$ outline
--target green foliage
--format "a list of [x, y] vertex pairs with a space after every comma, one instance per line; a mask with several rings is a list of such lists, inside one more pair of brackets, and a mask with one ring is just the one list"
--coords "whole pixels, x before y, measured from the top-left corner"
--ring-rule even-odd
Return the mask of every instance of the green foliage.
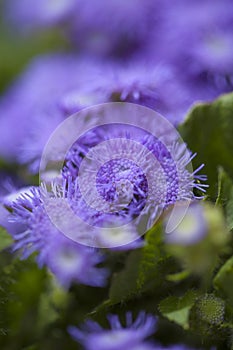
[[163, 228], [161, 223], [159, 223], [153, 228], [147, 232], [145, 239], [145, 245], [142, 250], [141, 261], [140, 261], [138, 277], [137, 281], [137, 285], [139, 289], [146, 288], [146, 287], [150, 288], [151, 283], [153, 287], [153, 281], [157, 284], [157, 279], [159, 278], [158, 273], [158, 266], [166, 257], [162, 250], [162, 245], [163, 241], [162, 240]]
[[11, 237], [6, 231], [4, 228], [0, 227], [0, 251], [1, 251], [5, 249], [10, 247], [13, 241]]
[[192, 291], [188, 291], [185, 295], [181, 297], [171, 296], [161, 301], [159, 305], [159, 309], [163, 316], [167, 317], [169, 320], [174, 322], [178, 324], [185, 329], [189, 329], [189, 312], [195, 301], [197, 297], [197, 293], [198, 292], [190, 290]]
[[218, 179], [218, 194], [217, 198], [216, 203], [217, 206], [222, 207], [225, 213], [228, 229], [231, 230], [233, 229], [233, 182], [229, 176], [227, 174], [222, 168], [219, 168]]
[[212, 198], [217, 198], [217, 193], [218, 169], [221, 165], [229, 175], [233, 178], [233, 125], [232, 121], [233, 101], [233, 94], [228, 94], [222, 96], [211, 104], [202, 104], [195, 106], [188, 116], [185, 122], [180, 128], [181, 135], [188, 146], [193, 152], [197, 152], [198, 156], [193, 161], [195, 167], [203, 163], [205, 164], [204, 172], [208, 177], [208, 183], [210, 186], [208, 190], [208, 195]]
[[233, 307], [233, 257], [231, 257], [220, 269], [214, 279], [214, 285], [219, 295], [228, 303]]
[[124, 270], [114, 275], [110, 288], [109, 294], [109, 298], [112, 304], [119, 303], [132, 298], [137, 292], [137, 282], [141, 257], [141, 251], [135, 251], [130, 254], [126, 262]]
[[[91, 314], [96, 315], [106, 313], [115, 305], [120, 304], [120, 307], [128, 302], [135, 302], [133, 308], [135, 307], [137, 311], [140, 311], [140, 304], [146, 295], [153, 295], [163, 293], [163, 290], [167, 283], [164, 277], [167, 271], [173, 272], [175, 265], [171, 263], [171, 259], [169, 255], [167, 255], [163, 249], [162, 232], [162, 224], [160, 223], [147, 232], [145, 239], [145, 245], [141, 248], [129, 253], [122, 270], [113, 274], [109, 290], [109, 299], [97, 307]], [[148, 299], [154, 309], [158, 307], [153, 297], [152, 300]]]
[[128, 300], [145, 292], [151, 290], [153, 290], [162, 283], [163, 276], [162, 275], [161, 266], [168, 258], [162, 250], [162, 225], [158, 224], [148, 232], [145, 237], [145, 246], [142, 248], [132, 252], [129, 255], [124, 269], [118, 273], [114, 275], [110, 288], [109, 299], [114, 304]]

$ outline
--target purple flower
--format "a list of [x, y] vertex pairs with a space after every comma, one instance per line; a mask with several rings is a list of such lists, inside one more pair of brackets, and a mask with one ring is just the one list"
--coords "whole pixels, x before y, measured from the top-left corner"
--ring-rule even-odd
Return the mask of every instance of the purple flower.
[[135, 321], [133, 321], [132, 312], [126, 312], [126, 326], [123, 327], [117, 315], [109, 315], [108, 318], [111, 329], [109, 330], [104, 329], [97, 323], [91, 320], [87, 321], [82, 330], [75, 327], [69, 327], [68, 331], [74, 339], [80, 342], [84, 345], [86, 350], [121, 350], [125, 348], [130, 349], [141, 349], [145, 350], [154, 349], [149, 343], [144, 342], [144, 339], [150, 336], [155, 332], [156, 326], [156, 318], [151, 315], [146, 315], [145, 312], [140, 312]]
[[46, 265], [55, 275], [60, 283], [65, 287], [69, 287], [71, 283], [76, 282], [94, 286], [102, 286], [106, 283], [107, 270], [103, 268], [97, 268], [96, 265], [103, 261], [103, 257], [97, 250], [83, 246], [65, 237], [51, 221], [46, 210], [46, 202], [61, 221], [66, 221], [66, 224], [72, 226], [72, 222], [70, 222], [70, 217], [67, 217], [65, 201], [66, 199], [53, 196], [47, 193], [42, 194], [43, 190], [39, 188], [33, 188], [30, 193], [24, 194], [9, 206], [13, 212], [11, 220], [16, 223], [20, 223], [24, 226], [24, 230], [20, 232], [16, 232], [12, 235], [16, 242], [13, 247], [13, 251], [20, 250], [23, 260], [36, 251], [38, 254], [37, 258], [39, 266]]
[[[188, 208], [185, 216], [180, 218], [180, 221], [177, 227], [173, 231], [166, 235], [165, 241], [170, 244], [187, 245], [194, 244], [198, 242], [204, 238], [208, 231], [208, 227], [207, 222], [204, 215], [204, 210], [203, 206], [199, 203], [193, 202]], [[179, 219], [179, 215], [183, 213], [182, 207], [177, 207], [176, 210], [179, 211], [175, 213]]]
[[103, 261], [103, 257], [92, 248], [88, 248], [74, 242], [60, 234], [51, 241], [46, 258], [46, 265], [64, 287], [68, 287], [75, 282], [82, 284], [100, 287], [105, 286], [108, 275], [107, 269], [102, 268], [98, 268], [95, 266]]
[[132, 126], [120, 124], [114, 125], [110, 124], [93, 129], [85, 134], [86, 142], [90, 131], [90, 140], [93, 140], [93, 132], [99, 136], [98, 144], [86, 149], [82, 147], [80, 140], [76, 142], [68, 153], [63, 170], [64, 179], [72, 178], [71, 185], [74, 192], [74, 203], [82, 202], [81, 206], [73, 204], [74, 209], [79, 216], [87, 220], [86, 213], [91, 211], [91, 216], [88, 222], [92, 225], [104, 226], [112, 221], [122, 220], [127, 223], [138, 217], [143, 210], [147, 217], [147, 230], [164, 209], [173, 204], [195, 198], [193, 188], [204, 192], [207, 185], [199, 183], [199, 180], [206, 180], [205, 176], [196, 175], [203, 165], [197, 169], [193, 173], [189, 171], [188, 166], [192, 158], [190, 152], [182, 145], [176, 142], [170, 142], [167, 147], [159, 140], [144, 130]]
[[[0, 109], [1, 113], [0, 126], [0, 155], [8, 160], [17, 160], [23, 163], [30, 163], [30, 167], [33, 172], [37, 171], [42, 151], [49, 137], [56, 127], [70, 114], [77, 111], [86, 106], [82, 104], [82, 99], [79, 99], [79, 104], [76, 100], [75, 111], [73, 105], [66, 107], [64, 100], [65, 96], [70, 92], [75, 90], [80, 95], [85, 95], [86, 88], [99, 76], [99, 68], [88, 58], [77, 57], [73, 55], [61, 54], [55, 54], [38, 57], [34, 59], [22, 75], [0, 99]], [[94, 100], [90, 100], [91, 105]], [[73, 108], [72, 113], [69, 109]]]
[[125, 55], [133, 52], [140, 47], [142, 47], [150, 30], [156, 14], [157, 7], [155, 2], [150, 0], [130, 0], [126, 2], [117, 0], [108, 1], [104, 0], [98, 2], [92, 1], [87, 1], [79, 0], [79, 10], [70, 22], [70, 36], [79, 47], [92, 53]]
[[35, 5], [33, 0], [22, 0], [19, 4], [11, 0], [6, 2], [6, 15], [10, 21], [23, 32], [27, 33], [34, 29], [42, 29], [45, 27], [61, 25], [67, 35], [78, 47], [93, 53], [115, 53], [126, 54], [136, 49], [144, 43], [156, 15], [157, 4], [152, 0], [130, 0], [127, 2], [116, 0], [107, 1], [103, 0], [97, 2], [92, 0], [87, 1], [79, 0], [42, 0]]
[[222, 74], [231, 73], [233, 68], [232, 64], [233, 52], [231, 43], [232, 41], [233, 6], [231, 1], [227, 0], [221, 1], [218, 0], [213, 2], [209, 0], [203, 1], [189, 1], [179, 0], [172, 3], [165, 1], [164, 5], [163, 15], [160, 27], [160, 33], [162, 40], [160, 44], [157, 48], [161, 55], [169, 56], [169, 60], [173, 60], [174, 64], [183, 70], [184, 63], [187, 72], [200, 72], [204, 71], [211, 72], [215, 74], [221, 73]]
[[28, 193], [32, 190], [33, 186], [24, 187], [19, 189], [19, 183], [18, 179], [12, 178], [7, 174], [5, 173], [0, 173], [0, 182], [1, 186], [0, 199], [0, 225], [6, 229], [8, 233], [13, 234], [15, 234], [21, 232], [24, 228], [25, 230], [25, 226], [20, 223], [14, 223], [9, 221], [11, 215], [7, 208], [11, 205], [13, 201], [14, 201], [23, 194]]
[[69, 17], [77, 2], [76, 0], [42, 0], [36, 3], [31, 0], [22, 0], [19, 2], [15, 2], [14, 0], [6, 1], [5, 7], [6, 15], [7, 19], [11, 21], [21, 32], [29, 32], [33, 29], [38, 29], [40, 28], [53, 26], [63, 22]]
[[[0, 106], [2, 117], [0, 121], [0, 155], [8, 160], [17, 160], [21, 163], [28, 163], [30, 171], [37, 172], [43, 148], [54, 130], [66, 117], [85, 107], [95, 104], [114, 101], [132, 102], [150, 107], [161, 112], [174, 123], [181, 121], [188, 106], [184, 92], [168, 67], [149, 65], [145, 69], [138, 61], [126, 66], [111, 62], [92, 60], [87, 57], [77, 57], [73, 55], [58, 54], [39, 57], [33, 61], [22, 75], [4, 95], [0, 101]], [[14, 128], [16, 123], [18, 127]]]
[[112, 61], [106, 62], [104, 67], [105, 73], [103, 77], [96, 86], [96, 90], [101, 92], [106, 101], [113, 102], [129, 102], [143, 105], [155, 110], [163, 115], [174, 124], [180, 123], [183, 119], [187, 110], [193, 101], [190, 97], [180, 79], [172, 67], [167, 64], [157, 63], [160, 62], [156, 59], [146, 61], [144, 57], [126, 62], [116, 62]]
[[[58, 129], [58, 138], [52, 139], [51, 149], [52, 157], [45, 157], [42, 172], [49, 191], [37, 190], [30, 196], [25, 197], [13, 207], [13, 213], [18, 216], [18, 220], [28, 225], [30, 229], [24, 235], [14, 237], [18, 242], [16, 248], [23, 248], [27, 257], [34, 251], [39, 251], [39, 261], [44, 262], [47, 243], [43, 235], [46, 230], [51, 233], [46, 239], [55, 236], [60, 231], [73, 240], [90, 246], [123, 249], [137, 248], [144, 243], [138, 238], [146, 232], [169, 206], [180, 202], [194, 199], [193, 187], [205, 193], [206, 184], [198, 183], [206, 178], [197, 174], [203, 165], [193, 172], [188, 166], [192, 158], [190, 153], [185, 146], [176, 140], [177, 134], [172, 126], [155, 113], [156, 119], [153, 124], [152, 116], [143, 114], [144, 120], [149, 122], [149, 130], [155, 130], [157, 137], [151, 135], [148, 131], [130, 124], [116, 123], [111, 123], [115, 107], [118, 118], [119, 112], [134, 113], [134, 121], [137, 126], [137, 118], [141, 118], [145, 108], [131, 104], [107, 104], [110, 109], [104, 112], [108, 118], [108, 123], [104, 122], [104, 114], [95, 111], [92, 119], [90, 110], [84, 111], [84, 116], [87, 111], [88, 119], [75, 116], [66, 120], [68, 124], [68, 131], [64, 125]], [[50, 184], [47, 178], [46, 162], [52, 160], [52, 166], [56, 160], [62, 160], [63, 167], [61, 174], [57, 173], [55, 181]], [[76, 126], [85, 131], [69, 150], [70, 145], [76, 138]], [[30, 245], [31, 235], [35, 228], [35, 243]], [[91, 129], [88, 124], [91, 119], [93, 122]], [[31, 227], [35, 219], [35, 227]], [[24, 213], [28, 218], [26, 223]], [[32, 209], [27, 211], [28, 205]], [[49, 166], [50, 172], [54, 169]], [[106, 107], [104, 104], [100, 111]]]

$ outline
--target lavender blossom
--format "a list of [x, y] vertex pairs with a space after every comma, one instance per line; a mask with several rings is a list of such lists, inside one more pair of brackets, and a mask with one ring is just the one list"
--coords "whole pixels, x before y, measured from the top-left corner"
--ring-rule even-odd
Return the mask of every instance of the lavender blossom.
[[99, 88], [106, 97], [108, 101], [116, 101], [136, 103], [153, 109], [165, 116], [173, 125], [175, 125], [182, 122], [187, 111], [193, 101], [189, 93], [184, 86], [171, 65], [159, 62], [156, 58], [151, 61], [142, 58], [140, 59], [134, 59], [127, 63], [119, 63], [111, 62], [105, 66], [105, 75]]
[[[16, 232], [12, 235], [16, 242], [13, 247], [14, 251], [21, 251], [22, 260], [25, 259], [34, 252], [38, 253], [37, 259], [39, 266], [46, 265], [55, 275], [60, 283], [67, 288], [74, 282], [95, 286], [102, 286], [106, 283], [106, 278], [108, 274], [106, 269], [96, 267], [97, 264], [103, 261], [103, 257], [94, 249], [82, 246], [64, 236], [50, 220], [47, 214], [45, 204], [45, 200], [42, 194], [42, 189], [37, 188], [33, 188], [30, 193], [24, 194], [10, 205], [12, 212], [12, 221], [24, 225], [24, 230], [20, 232]], [[66, 217], [63, 204], [64, 199], [55, 197], [51, 199], [50, 204], [57, 216], [61, 217], [61, 220], [66, 219], [68, 223], [70, 218]]]
[[24, 33], [27, 33], [34, 29], [40, 29], [44, 27], [49, 27], [57, 25], [65, 21], [71, 14], [76, 5], [77, 1], [75, 0], [42, 0], [36, 3], [30, 0], [22, 0], [19, 2], [15, 2], [14, 0], [6, 1], [5, 8], [6, 16], [17, 29]]
[[56, 238], [52, 240], [46, 257], [46, 265], [64, 287], [68, 287], [75, 282], [82, 284], [100, 287], [105, 286], [108, 273], [107, 269], [102, 268], [98, 268], [95, 266], [103, 261], [103, 257], [91, 248], [87, 248], [74, 242], [60, 234]]
[[[41, 172], [46, 171], [47, 162], [51, 161], [53, 166], [57, 156], [61, 162], [61, 174], [57, 174], [55, 183], [51, 183], [52, 192], [47, 188], [51, 185], [46, 180], [47, 191], [32, 195], [32, 203], [36, 200], [37, 206], [41, 212], [41, 227], [35, 231], [40, 237], [37, 241], [39, 246], [31, 245], [30, 249], [26, 249], [25, 254], [30, 254], [31, 249], [38, 250], [40, 255], [45, 253], [44, 242], [40, 228], [44, 226], [43, 233], [48, 226], [50, 233], [60, 231], [75, 241], [90, 246], [112, 248], [126, 246], [122, 249], [132, 249], [140, 246], [144, 243], [139, 239], [158, 219], [162, 212], [170, 206], [183, 201], [190, 201], [196, 197], [193, 193], [193, 187], [204, 193], [207, 185], [200, 183], [207, 178], [197, 175], [203, 164], [193, 172], [189, 168], [189, 164], [192, 158], [190, 153], [183, 144], [177, 141], [177, 132], [166, 120], [152, 111], [133, 104], [108, 104], [84, 111], [67, 119], [54, 135], [48, 148], [53, 154], [45, 155]], [[145, 130], [131, 124], [113, 123], [115, 116], [119, 119], [119, 112], [123, 118], [128, 115], [133, 116], [133, 121], [137, 124], [137, 118], [141, 119], [139, 125], [145, 122]], [[24, 220], [21, 209], [29, 206], [20, 204], [19, 220]], [[17, 236], [19, 247], [21, 243], [25, 246], [23, 237]], [[152, 131], [155, 127], [157, 138], [149, 133], [148, 126]], [[78, 139], [76, 127], [83, 131]], [[13, 210], [15, 215], [19, 209], [17, 205]], [[32, 220], [27, 223], [31, 228]], [[93, 123], [91, 128], [89, 123], [90, 119]], [[93, 110], [93, 118], [89, 118]], [[49, 166], [49, 171], [54, 170]]]
[[[8, 161], [17, 159], [21, 163], [30, 163], [30, 167], [33, 172], [38, 171], [38, 164], [44, 147], [49, 137], [54, 130], [71, 112], [66, 110], [64, 103], [64, 99], [68, 91], [80, 90], [80, 95], [85, 95], [84, 91], [91, 82], [96, 80], [99, 75], [99, 68], [88, 58], [77, 57], [73, 55], [59, 54], [40, 56], [33, 60], [26, 70], [10, 88], [0, 99], [0, 111], [1, 115], [0, 124], [0, 156], [6, 158]], [[76, 100], [75, 112], [86, 106], [79, 100], [79, 105]], [[91, 105], [94, 100], [90, 100]]]
[[70, 36], [77, 45], [83, 49], [96, 54], [113, 54], [121, 55], [130, 54], [143, 45], [154, 21], [157, 13], [157, 7], [155, 2], [150, 0], [130, 0], [127, 2], [114, 0], [110, 1], [103, 0], [99, 2], [91, 1], [87, 1], [79, 0], [79, 10], [70, 25]]
[[[58, 54], [39, 57], [33, 61], [22, 75], [4, 95], [0, 101], [0, 109], [2, 116], [0, 120], [0, 155], [8, 160], [16, 160], [22, 163], [28, 163], [30, 172], [37, 172], [43, 148], [54, 130], [66, 117], [90, 105], [114, 101], [126, 101], [144, 105], [155, 109], [163, 113], [174, 123], [180, 122], [188, 105], [182, 88], [178, 83], [174, 84], [175, 80], [169, 68], [160, 66], [155, 67], [142, 68], [139, 62], [132, 63], [132, 65], [123, 67], [113, 62], [102, 62], [85, 57], [77, 57], [73, 55]], [[18, 128], [14, 127], [17, 122]], [[167, 98], [167, 94], [172, 97]]]
[[30, 193], [33, 187], [32, 186], [24, 187], [19, 189], [19, 184], [22, 185], [19, 181], [18, 179], [10, 177], [7, 173], [0, 173], [0, 182], [1, 186], [0, 195], [0, 225], [6, 229], [8, 233], [13, 234], [21, 232], [26, 227], [20, 223], [14, 223], [9, 220], [11, 215], [7, 208], [11, 205], [13, 201], [14, 201], [23, 194], [26, 193]]
[[116, 52], [125, 54], [133, 51], [143, 44], [154, 20], [157, 8], [156, 3], [151, 0], [130, 0], [127, 2], [116, 0], [107, 1], [103, 0], [98, 2], [90, 0], [89, 1], [77, 0], [59, 0], [55, 1], [51, 0], [41, 0], [35, 7], [33, 0], [23, 0], [19, 4], [11, 0], [6, 2], [6, 15], [12, 24], [22, 32], [27, 33], [34, 29], [42, 29], [48, 27], [61, 25], [66, 34], [78, 47], [93, 53], [99, 53], [103, 54]]
[[190, 73], [206, 72], [210, 72], [214, 74], [231, 74], [233, 68], [232, 63], [233, 52], [231, 43], [232, 41], [232, 29], [233, 11], [232, 2], [228, 0], [221, 1], [218, 0], [214, 2], [208, 0], [204, 1], [189, 1], [179, 0], [172, 3], [168, 1], [164, 1], [163, 6], [163, 14], [160, 27], [160, 34], [163, 39], [158, 45], [157, 48], [161, 56], [166, 55], [177, 67], [181, 67], [182, 71], [184, 62], [186, 67], [186, 71]]
[[117, 315], [109, 315], [108, 318], [110, 324], [111, 330], [105, 330], [97, 323], [91, 320], [87, 321], [82, 330], [75, 327], [69, 327], [68, 331], [74, 339], [80, 342], [84, 345], [86, 350], [120, 350], [124, 348], [149, 350], [150, 349], [155, 349], [148, 343], [144, 342], [144, 339], [148, 337], [154, 333], [156, 328], [156, 318], [151, 315], [146, 315], [144, 311], [140, 313], [134, 322], [133, 320], [132, 313], [128, 312], [126, 315], [126, 327], [122, 326]]
[[[190, 152], [177, 142], [173, 142], [167, 147], [160, 141], [148, 133], [136, 127], [118, 124], [108, 126], [100, 127], [90, 131], [90, 140], [94, 132], [100, 139], [98, 145], [86, 149], [82, 149], [84, 153], [76, 153], [81, 147], [80, 141], [77, 141], [68, 153], [63, 170], [64, 179], [72, 178], [73, 183], [75, 203], [83, 200], [82, 207], [77, 206], [75, 210], [82, 217], [82, 212], [87, 213], [91, 206], [92, 210], [90, 225], [94, 225], [108, 222], [108, 219], [102, 220], [102, 214], [108, 213], [109, 221], [116, 221], [116, 215], [127, 223], [138, 217], [143, 210], [150, 216], [147, 228], [154, 222], [164, 209], [173, 204], [195, 198], [193, 188], [204, 192], [207, 185], [199, 183], [199, 180], [205, 180], [206, 178], [197, 174], [203, 165], [191, 173], [187, 167], [192, 158]], [[89, 140], [87, 132], [84, 139]], [[103, 137], [101, 143], [101, 132]]]

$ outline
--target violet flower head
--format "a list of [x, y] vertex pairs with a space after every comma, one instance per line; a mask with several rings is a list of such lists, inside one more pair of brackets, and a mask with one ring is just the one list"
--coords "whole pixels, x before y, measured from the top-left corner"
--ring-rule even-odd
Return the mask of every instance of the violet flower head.
[[68, 34], [76, 45], [83, 50], [97, 54], [114, 54], [122, 56], [132, 53], [144, 44], [148, 33], [156, 16], [156, 11], [157, 7], [155, 2], [150, 0], [128, 0], [127, 2], [120, 0], [113, 0], [109, 1], [103, 0], [97, 2], [93, 0], [86, 1], [79, 0], [77, 4], [77, 11], [70, 20], [68, 28]]
[[30, 193], [33, 187], [32, 186], [22, 187], [22, 182], [18, 178], [10, 176], [9, 174], [4, 172], [0, 172], [0, 183], [1, 187], [0, 192], [0, 226], [4, 227], [10, 234], [20, 233], [26, 227], [19, 223], [12, 222], [8, 219], [10, 219], [11, 215], [8, 209], [11, 205], [13, 201], [14, 201], [22, 195], [26, 193]]
[[[114, 101], [135, 103], [146, 106], [160, 112], [174, 124], [179, 124], [183, 119], [186, 111], [196, 98], [190, 98], [184, 87], [177, 79], [171, 67], [160, 65], [148, 64], [146, 69], [138, 60], [124, 66], [112, 61], [108, 62], [93, 60], [88, 57], [77, 57], [73, 55], [56, 54], [39, 57], [34, 60], [22, 75], [4, 95], [0, 100], [0, 111], [2, 115], [0, 122], [0, 155], [4, 158], [28, 165], [30, 172], [37, 173], [42, 153], [45, 145], [54, 130], [66, 117], [94, 104]], [[18, 128], [14, 127], [17, 122]]]
[[[71, 54], [52, 54], [38, 57], [33, 60], [27, 68], [4, 95], [0, 98], [0, 110], [1, 114], [0, 125], [0, 156], [9, 160], [17, 161], [20, 163], [29, 163], [29, 171], [38, 172], [38, 167], [43, 149], [50, 136], [55, 129], [66, 117], [82, 108], [97, 102], [97, 99], [92, 97], [88, 98], [90, 94], [86, 86], [93, 86], [94, 81], [98, 80], [99, 74], [99, 65], [87, 57], [77, 57]], [[76, 90], [76, 97], [75, 104], [67, 101], [68, 96]]]
[[60, 234], [56, 239], [52, 240], [46, 257], [46, 265], [64, 287], [69, 287], [73, 282], [92, 286], [101, 287], [105, 285], [109, 274], [107, 269], [96, 267], [99, 263], [103, 262], [103, 256], [99, 254], [92, 248], [85, 247], [67, 238]]
[[192, 159], [190, 152], [183, 145], [172, 141], [167, 147], [159, 140], [144, 130], [133, 126], [120, 124], [110, 124], [88, 131], [85, 135], [86, 141], [90, 131], [90, 140], [95, 132], [99, 137], [99, 143], [92, 147], [81, 148], [80, 139], [73, 145], [68, 153], [63, 170], [64, 179], [72, 178], [75, 203], [83, 200], [83, 205], [75, 209], [79, 216], [83, 216], [81, 211], [88, 212], [91, 206], [92, 214], [90, 220], [90, 224], [104, 227], [108, 221], [107, 214], [109, 215], [109, 222], [119, 220], [127, 223], [139, 217], [142, 211], [150, 217], [147, 228], [153, 223], [165, 208], [178, 202], [194, 199], [193, 187], [204, 193], [206, 185], [198, 182], [206, 180], [205, 176], [196, 175], [203, 165], [191, 173], [187, 167]]
[[160, 34], [163, 39], [161, 46], [163, 50], [163, 55], [167, 55], [178, 68], [181, 64], [181, 70], [185, 62], [187, 72], [192, 73], [205, 72], [209, 72], [213, 74], [227, 74], [231, 73], [233, 68], [232, 63], [233, 52], [231, 43], [232, 39], [233, 8], [231, 0], [218, 0], [213, 2], [208, 0], [204, 1], [186, 1], [182, 0], [171, 3], [165, 0], [164, 4], [163, 17]]
[[40, 29], [57, 25], [65, 21], [70, 15], [75, 7], [77, 0], [43, 0], [36, 2], [29, 0], [22, 0], [19, 2], [15, 2], [14, 0], [10, 0], [6, 2], [5, 7], [5, 11], [7, 19], [19, 30], [23, 33], [30, 33], [31, 30]]
[[55, 214], [62, 220], [66, 220], [67, 224], [72, 224], [66, 214], [64, 203], [65, 199], [56, 197], [51, 194], [43, 193], [43, 188], [33, 188], [30, 193], [24, 194], [10, 205], [12, 212], [12, 221], [23, 225], [24, 229], [20, 232], [16, 232], [12, 235], [16, 242], [13, 246], [13, 250], [21, 252], [22, 259], [25, 259], [34, 252], [38, 253], [37, 259], [39, 266], [46, 265], [55, 275], [60, 283], [66, 288], [75, 282], [95, 286], [104, 286], [108, 273], [105, 268], [98, 268], [95, 266], [103, 261], [103, 256], [97, 250], [83, 246], [69, 239], [63, 235], [51, 221], [46, 211], [46, 207], [45, 203], [47, 194], [47, 199]]
[[123, 63], [110, 62], [105, 65], [105, 75], [101, 82], [99, 89], [105, 95], [107, 100], [114, 102], [118, 101], [123, 102], [129, 102], [139, 104], [153, 109], [165, 116], [171, 123], [175, 125], [182, 122], [184, 116], [192, 102], [190, 96], [185, 87], [181, 82], [172, 66], [166, 63], [162, 63], [158, 60], [154, 58], [150, 61], [145, 59], [144, 56], [139, 59], [133, 59], [129, 62]]
[[6, 1], [5, 8], [5, 15], [12, 25], [17, 28], [23, 33], [27, 34], [34, 30], [40, 30], [46, 28], [60, 25], [66, 34], [78, 48], [97, 54], [127, 54], [135, 51], [138, 47], [142, 47], [151, 28], [157, 13], [158, 7], [153, 0], [128, 0], [127, 2], [120, 0], [113, 0], [109, 1], [103, 0], [97, 2], [93, 0], [84, 1], [82, 0], [42, 0], [36, 4], [31, 0], [23, 0], [16, 3], [12, 0]]
[[150, 314], [146, 315], [145, 312], [140, 312], [135, 321], [133, 321], [133, 317], [131, 312], [126, 312], [126, 326], [123, 327], [117, 315], [109, 315], [108, 318], [111, 329], [109, 330], [103, 329], [98, 323], [88, 320], [81, 330], [71, 325], [68, 330], [73, 338], [84, 345], [86, 350], [121, 350], [125, 348], [132, 349], [141, 349], [145, 350], [154, 349], [150, 344], [143, 341], [154, 333], [156, 329], [156, 318]]

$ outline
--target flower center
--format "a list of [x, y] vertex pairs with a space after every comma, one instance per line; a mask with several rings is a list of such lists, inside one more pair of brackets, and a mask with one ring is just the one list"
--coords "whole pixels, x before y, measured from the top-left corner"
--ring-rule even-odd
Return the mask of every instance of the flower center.
[[132, 202], [137, 205], [146, 200], [148, 193], [148, 186], [146, 177], [142, 169], [132, 161], [123, 157], [118, 159], [113, 159], [103, 164], [100, 168], [97, 174], [96, 179], [96, 184], [97, 190], [99, 194], [105, 201], [113, 203], [124, 208]]

